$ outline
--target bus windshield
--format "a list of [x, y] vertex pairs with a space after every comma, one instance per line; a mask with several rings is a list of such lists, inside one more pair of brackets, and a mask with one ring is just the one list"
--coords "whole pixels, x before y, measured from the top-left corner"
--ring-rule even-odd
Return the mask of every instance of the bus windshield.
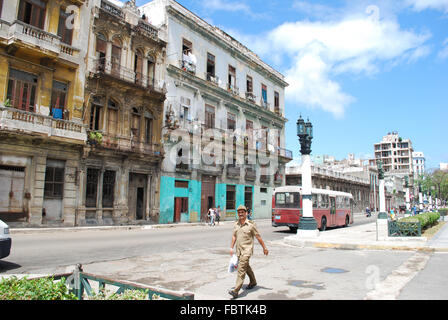
[[275, 207], [278, 208], [299, 208], [300, 200], [300, 193], [282, 192], [284, 193], [276, 193], [275, 200]]

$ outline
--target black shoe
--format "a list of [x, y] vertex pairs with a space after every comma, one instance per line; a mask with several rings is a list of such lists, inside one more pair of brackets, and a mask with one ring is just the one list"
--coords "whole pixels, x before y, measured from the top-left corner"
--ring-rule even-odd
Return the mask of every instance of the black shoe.
[[251, 289], [253, 289], [256, 285], [257, 287], [257, 283], [253, 284], [249, 284], [246, 288], [250, 290]]
[[238, 293], [234, 292], [233, 290], [229, 290], [228, 293], [229, 294], [235, 299], [238, 298]]

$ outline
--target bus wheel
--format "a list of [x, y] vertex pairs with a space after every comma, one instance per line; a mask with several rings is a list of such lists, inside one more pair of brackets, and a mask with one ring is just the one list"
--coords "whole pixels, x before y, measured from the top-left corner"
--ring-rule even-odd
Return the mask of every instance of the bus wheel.
[[321, 231], [325, 231], [327, 226], [327, 222], [326, 217], [322, 217], [321, 224], [321, 226], [319, 230]]
[[290, 231], [295, 232], [297, 232], [297, 229], [299, 228], [295, 227], [289, 227]]
[[350, 220], [349, 216], [346, 216], [345, 223], [345, 225], [343, 226], [348, 227], [349, 225]]

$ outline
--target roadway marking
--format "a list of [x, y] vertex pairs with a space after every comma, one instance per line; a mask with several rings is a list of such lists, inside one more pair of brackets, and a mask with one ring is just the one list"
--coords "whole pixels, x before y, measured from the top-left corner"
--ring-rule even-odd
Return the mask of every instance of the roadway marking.
[[396, 300], [398, 297], [401, 291], [406, 285], [410, 281], [422, 270], [424, 269], [432, 254], [424, 252], [418, 252], [406, 261], [389, 275], [381, 282], [375, 285], [374, 289], [368, 292], [364, 300]]

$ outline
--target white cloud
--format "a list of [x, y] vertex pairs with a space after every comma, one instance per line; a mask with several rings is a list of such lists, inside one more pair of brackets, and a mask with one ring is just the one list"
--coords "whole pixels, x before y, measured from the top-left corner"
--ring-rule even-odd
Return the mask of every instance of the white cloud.
[[356, 99], [348, 93], [346, 93], [335, 77], [348, 74], [357, 75], [371, 75], [382, 71], [385, 65], [393, 66], [405, 62], [412, 63], [429, 54], [430, 49], [425, 43], [432, 36], [427, 31], [419, 34], [412, 31], [402, 29], [398, 22], [394, 19], [382, 19], [365, 12], [361, 14], [350, 14], [331, 21], [300, 21], [292, 23], [284, 23], [267, 34], [261, 35], [249, 42], [248, 46], [264, 57], [274, 58], [278, 61], [283, 60], [283, 71], [290, 86], [286, 90], [286, 96], [290, 106], [319, 108], [332, 113], [336, 117], [342, 117], [347, 109]]
[[421, 11], [429, 9], [444, 11], [446, 13], [448, 13], [448, 0], [406, 0], [407, 4], [413, 7], [413, 9], [417, 11]]
[[441, 59], [448, 59], [448, 38], [444, 40], [443, 46], [444, 46], [442, 50], [440, 52], [439, 50], [438, 57]]
[[203, 8], [211, 12], [216, 11], [241, 12], [242, 12], [249, 16], [253, 18], [259, 18], [264, 17], [264, 15], [253, 12], [250, 6], [245, 3], [239, 1], [239, 2], [235, 1], [231, 2], [224, 0], [210, 0], [202, 2]]

